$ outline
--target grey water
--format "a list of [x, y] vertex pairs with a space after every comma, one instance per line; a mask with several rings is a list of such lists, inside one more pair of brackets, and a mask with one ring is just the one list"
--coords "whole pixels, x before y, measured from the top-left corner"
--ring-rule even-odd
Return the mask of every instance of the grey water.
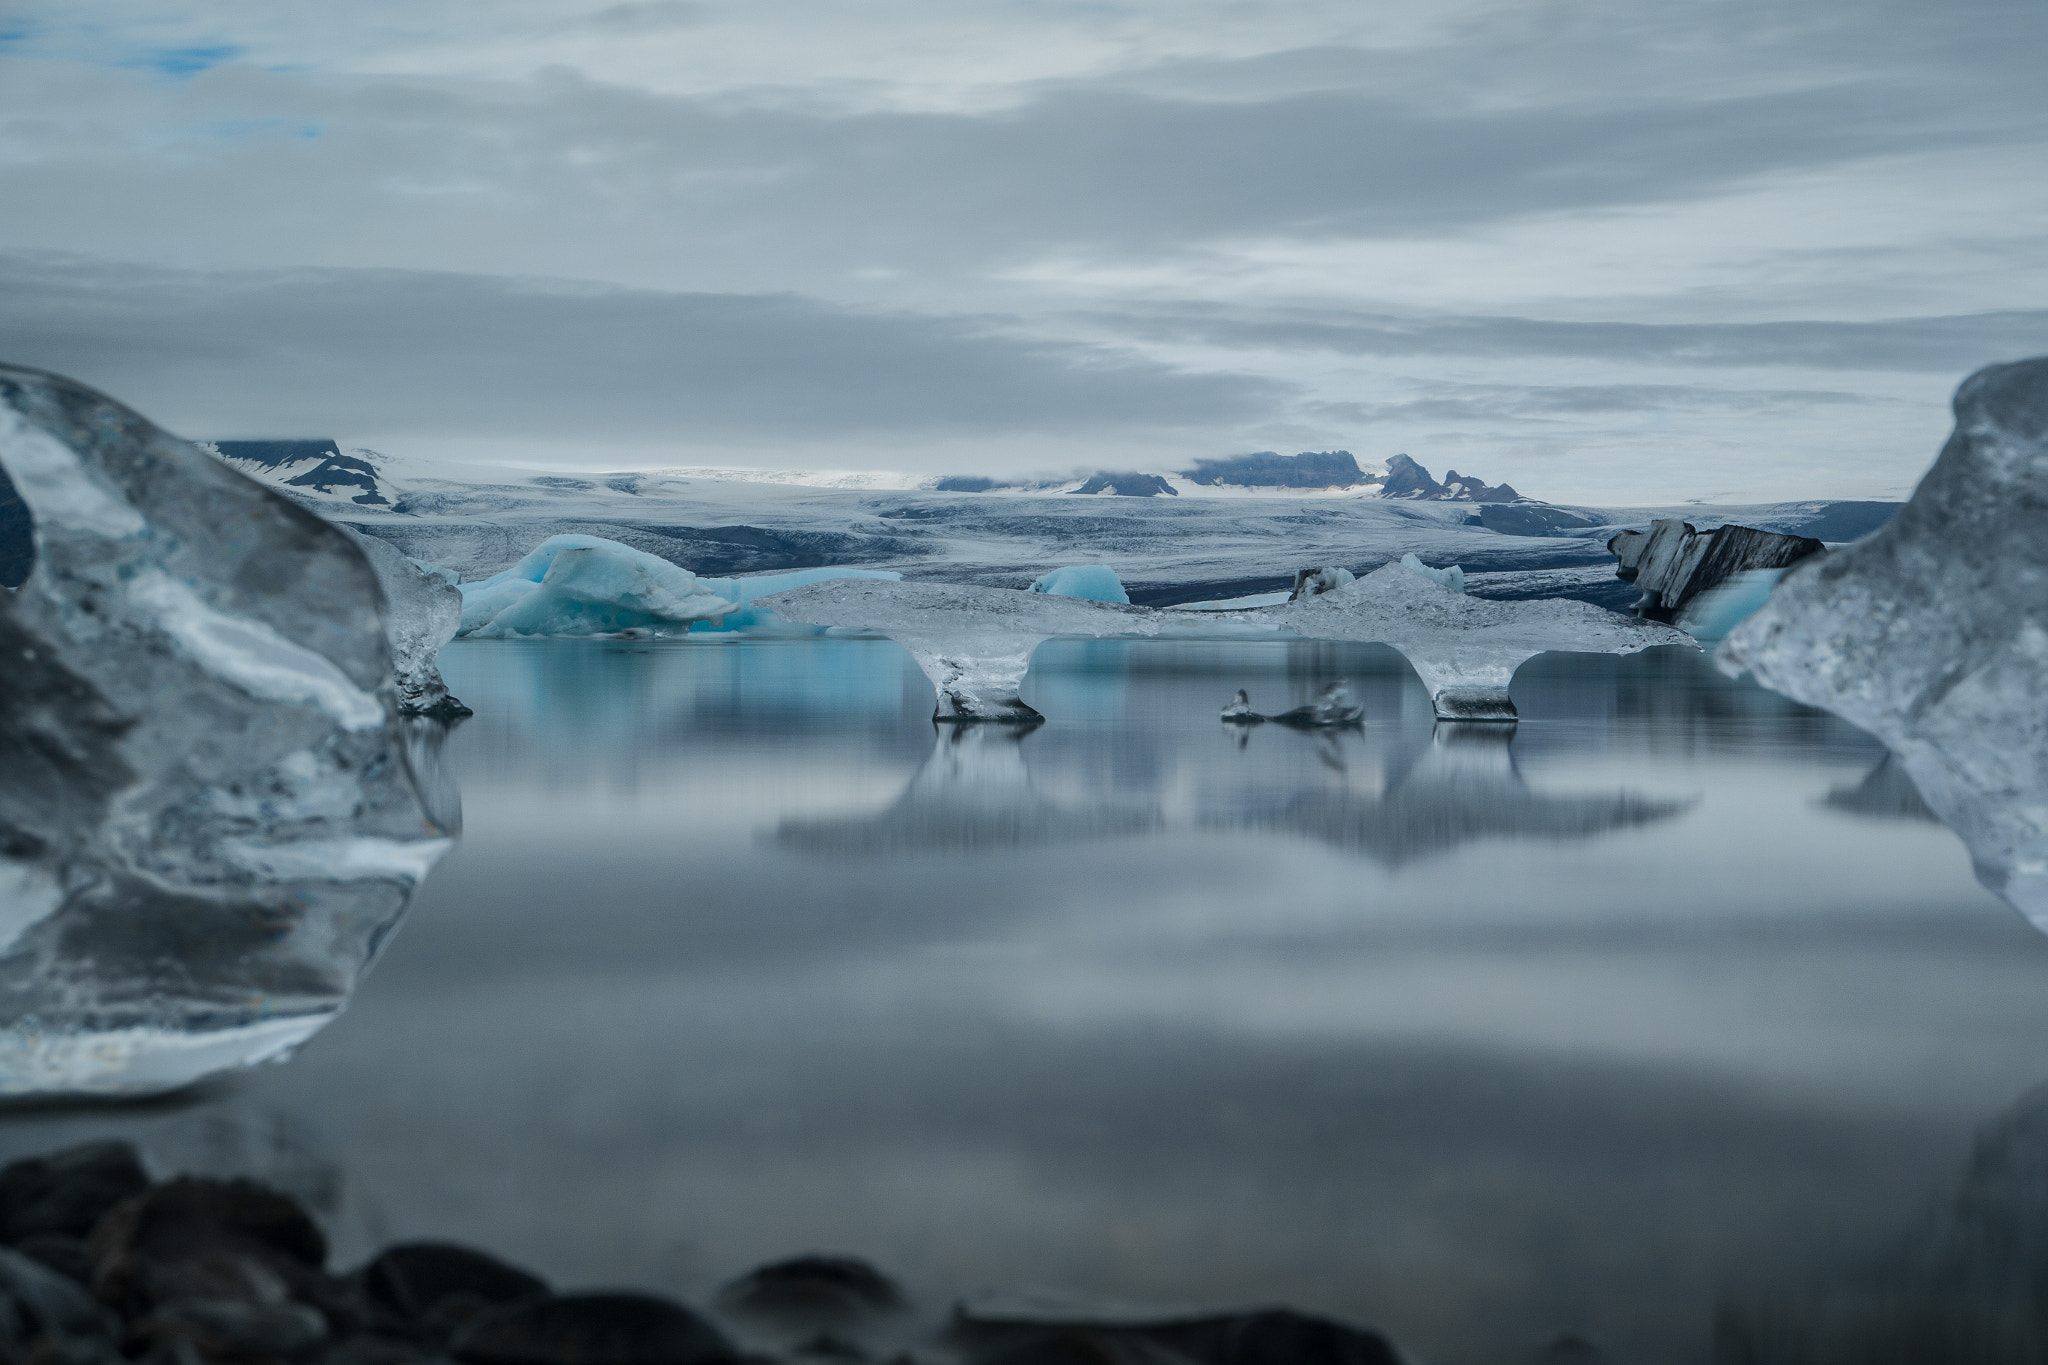
[[[473, 1242], [573, 1286], [645, 1286], [696, 1300], [757, 1262], [814, 1248], [866, 1256], [935, 1306], [957, 1299], [1139, 1312], [1283, 1303], [1372, 1325], [1437, 1365], [1529, 1360], [1566, 1332], [1623, 1361], [1708, 1361], [1746, 1304], [1811, 1295], [1913, 1247], [1954, 1203], [1975, 1143], [2048, 1077], [2048, 941], [1974, 881], [1967, 856], [1865, 734], [1717, 673], [1692, 652], [1536, 659], [1515, 680], [1519, 726], [1438, 726], [1408, 666], [1386, 649], [1310, 642], [1053, 641], [1040, 649], [1024, 695], [1050, 719], [1035, 730], [932, 726], [930, 689], [894, 644], [870, 639], [744, 639], [709, 642], [458, 642], [442, 656], [450, 687], [477, 711], [446, 744], [467, 827], [349, 1009], [293, 1059], [156, 1104], [0, 1114], [0, 1155], [126, 1133], [160, 1166], [262, 1175], [315, 1202], [349, 1258], [397, 1237]], [[1269, 713], [1307, 702], [1337, 678], [1367, 707], [1362, 728], [1326, 733], [1222, 726], [1216, 712], [1240, 685]]]

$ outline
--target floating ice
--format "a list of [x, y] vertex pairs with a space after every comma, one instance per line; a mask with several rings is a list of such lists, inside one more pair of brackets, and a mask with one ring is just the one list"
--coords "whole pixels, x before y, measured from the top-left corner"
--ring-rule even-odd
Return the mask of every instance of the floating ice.
[[450, 719], [470, 714], [467, 708], [450, 695], [437, 666], [438, 653], [459, 630], [463, 607], [462, 593], [445, 578], [407, 557], [388, 542], [343, 528], [369, 561], [385, 599], [384, 619], [391, 655], [400, 712]]
[[628, 631], [678, 635], [693, 628], [744, 629], [772, 621], [772, 615], [749, 607], [753, 599], [815, 582], [848, 576], [898, 580], [899, 573], [828, 567], [741, 578], [703, 578], [651, 554], [595, 535], [567, 534], [550, 537], [510, 568], [477, 582], [462, 584], [461, 635], [484, 637], [617, 635]]
[[1955, 431], [1908, 503], [1885, 527], [1847, 547], [1808, 560], [1788, 571], [1767, 604], [1729, 635], [1716, 659], [1729, 672], [1747, 670], [1768, 688], [1831, 711], [1878, 736], [1898, 755], [1927, 803], [1966, 842], [1982, 882], [2048, 930], [2048, 605], [2048, 358], [1982, 369], [1955, 394]]
[[1040, 642], [1058, 635], [1158, 634], [1163, 620], [1160, 612], [1133, 606], [1095, 602], [1003, 588], [843, 579], [818, 583], [757, 600], [783, 619], [821, 626], [876, 630], [901, 644], [933, 684], [937, 695], [936, 720], [1035, 722], [1043, 718], [1018, 696], [1032, 653]]
[[487, 638], [609, 635], [634, 630], [681, 632], [693, 622], [718, 619], [738, 604], [713, 592], [693, 574], [658, 557], [598, 536], [552, 535], [512, 567], [477, 583], [460, 585], [464, 601], [460, 634]]
[[778, 624], [773, 611], [752, 608], [750, 604], [756, 599], [813, 583], [843, 578], [865, 578], [893, 581], [901, 580], [900, 572], [868, 570], [833, 566], [734, 578], [699, 578], [703, 586], [736, 604], [737, 608], [717, 622], [699, 623], [693, 630], [754, 630]]
[[1441, 569], [1433, 568], [1427, 565], [1414, 553], [1410, 552], [1402, 556], [1399, 563], [1402, 567], [1450, 591], [1465, 593], [1465, 576], [1462, 566], [1454, 565]]
[[1665, 519], [1652, 522], [1650, 532], [1624, 531], [1610, 539], [1607, 546], [1617, 557], [1616, 577], [1633, 584], [1643, 593], [1635, 608], [1637, 615], [1662, 622], [1674, 621], [1687, 605], [1732, 577], [1746, 571], [1781, 569], [1825, 550], [1823, 542], [1809, 537], [1791, 536], [1739, 525], [1725, 525], [1703, 534], [1685, 521]]
[[1113, 569], [1103, 565], [1061, 567], [1044, 574], [1031, 585], [1030, 591], [1069, 598], [1109, 603], [1129, 604], [1130, 599], [1123, 584]]
[[1417, 671], [1440, 719], [1512, 721], [1517, 716], [1506, 689], [1517, 667], [1528, 659], [1548, 651], [1627, 654], [1661, 644], [1693, 644], [1689, 637], [1668, 627], [1630, 618], [1584, 602], [1561, 600], [1494, 601], [1466, 596], [1396, 563], [1384, 566], [1349, 585], [1266, 612], [1244, 614], [1280, 621], [1297, 636], [1384, 643], [1402, 653]]
[[1297, 570], [1292, 588], [1284, 600], [1294, 601], [1324, 593], [1355, 581], [1355, 576], [1349, 570], [1339, 566]]
[[1037, 720], [1040, 715], [1018, 697], [1031, 654], [1039, 643], [1056, 635], [1157, 635], [1236, 625], [1286, 629], [1304, 637], [1385, 643], [1407, 655], [1433, 698], [1437, 715], [1446, 719], [1511, 720], [1515, 714], [1506, 690], [1516, 666], [1545, 651], [1628, 653], [1661, 644], [1694, 644], [1684, 633], [1575, 601], [1492, 601], [1467, 597], [1394, 563], [1360, 580], [1283, 606], [1248, 611], [1187, 613], [1060, 598], [1008, 589], [936, 584], [849, 582], [820, 583], [760, 600], [786, 619], [823, 626], [873, 629], [899, 641], [931, 680], [938, 695], [937, 720]]
[[418, 880], [447, 845], [457, 814], [423, 790], [398, 713], [377, 579], [362, 551], [342, 532], [85, 387], [38, 371], [0, 367], [0, 460], [34, 522], [34, 564], [21, 588], [0, 595], [0, 1094], [134, 1093], [178, 1087], [212, 1071], [280, 1056], [331, 1018], [400, 916]]

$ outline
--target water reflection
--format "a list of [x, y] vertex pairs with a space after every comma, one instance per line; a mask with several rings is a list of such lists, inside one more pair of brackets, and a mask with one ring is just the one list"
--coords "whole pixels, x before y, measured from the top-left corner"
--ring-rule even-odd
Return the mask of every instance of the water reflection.
[[[1272, 829], [1304, 835], [1394, 866], [1481, 839], [1514, 837], [1567, 842], [1669, 818], [1693, 804], [1688, 800], [1652, 798], [1625, 791], [1594, 795], [1553, 795], [1530, 790], [1512, 756], [1513, 731], [1499, 725], [1438, 723], [1430, 745], [1383, 790], [1367, 795], [1339, 783], [1293, 794], [1276, 808], [1246, 810], [1222, 824]], [[1342, 745], [1329, 738], [1317, 747], [1326, 764], [1341, 772], [1344, 766]]]
[[[1510, 745], [1438, 731], [1412, 670], [1374, 649], [1298, 643], [1051, 642], [1029, 684], [1051, 721], [1029, 734], [936, 741], [928, 685], [887, 641], [749, 644], [459, 643], [444, 660], [451, 685], [479, 712], [446, 745], [464, 789], [468, 829], [349, 1010], [296, 1060], [197, 1095], [175, 1118], [281, 1115], [345, 1177], [340, 1207], [376, 1211], [381, 1237], [457, 1238], [494, 1248], [566, 1285], [642, 1285], [698, 1300], [749, 1265], [810, 1248], [867, 1255], [933, 1305], [989, 1287], [1167, 1312], [1279, 1300], [1377, 1326], [1437, 1365], [1522, 1360], [1574, 1332], [1623, 1361], [1706, 1359], [1716, 1306], [1744, 1282], [1787, 1286], [1894, 1239], [1916, 1210], [1948, 1191], [1974, 1125], [2039, 1077], [2048, 1020], [2048, 944], [1979, 888], [1954, 837], [1926, 822], [1869, 819], [1827, 803], [1884, 757], [1868, 736], [1682, 659], [1538, 660]], [[1263, 712], [1299, 705], [1339, 678], [1367, 705], [1364, 728], [1333, 738], [1261, 728], [1241, 750], [1215, 712], [1241, 686]], [[106, 1112], [0, 1116], [4, 1153], [129, 1130], [185, 1161], [170, 1117]], [[1295, 818], [1309, 809], [1355, 814], [1333, 844]]]

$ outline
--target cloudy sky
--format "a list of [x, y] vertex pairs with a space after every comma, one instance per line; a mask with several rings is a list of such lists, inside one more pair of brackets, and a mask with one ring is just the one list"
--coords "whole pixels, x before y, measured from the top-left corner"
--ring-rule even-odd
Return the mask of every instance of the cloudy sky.
[[344, 0], [0, 0], [0, 358], [75, 374], [190, 436], [327, 435], [396, 453], [602, 467], [706, 463], [1003, 473], [1105, 466], [1168, 469], [1231, 451], [1345, 448], [1373, 461], [1400, 452], [1562, 501], [1901, 495], [1947, 432], [1946, 397], [1974, 366], [2048, 351], [2048, 4], [1891, 0], [1583, 0], [628, 0]]

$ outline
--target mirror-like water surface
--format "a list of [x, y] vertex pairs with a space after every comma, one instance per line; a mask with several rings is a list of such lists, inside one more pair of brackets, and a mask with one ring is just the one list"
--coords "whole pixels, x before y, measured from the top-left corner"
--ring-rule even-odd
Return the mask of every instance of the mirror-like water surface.
[[[834, 639], [703, 643], [461, 642], [442, 656], [450, 687], [478, 712], [447, 744], [468, 828], [348, 1012], [293, 1060], [152, 1108], [11, 1111], [0, 1123], [8, 1153], [125, 1131], [171, 1165], [263, 1173], [319, 1202], [350, 1255], [397, 1236], [470, 1240], [571, 1284], [648, 1285], [694, 1298], [757, 1261], [814, 1247], [869, 1256], [933, 1302], [983, 1291], [1150, 1309], [1282, 1301], [1376, 1325], [1434, 1363], [1526, 1360], [1562, 1329], [1585, 1333], [1621, 1360], [1709, 1359], [1717, 1308], [1833, 1275], [1907, 1243], [1954, 1194], [1974, 1137], [2048, 1075], [2048, 943], [1973, 881], [1967, 856], [1865, 735], [1673, 654], [1537, 659], [1516, 678], [1519, 727], [1437, 727], [1415, 676], [1388, 650], [1311, 643], [1055, 642], [1040, 649], [1025, 698], [1053, 719], [1038, 730], [933, 730], [929, 688], [890, 642]], [[1321, 734], [1220, 726], [1215, 712], [1240, 685], [1268, 712], [1303, 703], [1339, 676], [1368, 707], [1363, 730]]]

